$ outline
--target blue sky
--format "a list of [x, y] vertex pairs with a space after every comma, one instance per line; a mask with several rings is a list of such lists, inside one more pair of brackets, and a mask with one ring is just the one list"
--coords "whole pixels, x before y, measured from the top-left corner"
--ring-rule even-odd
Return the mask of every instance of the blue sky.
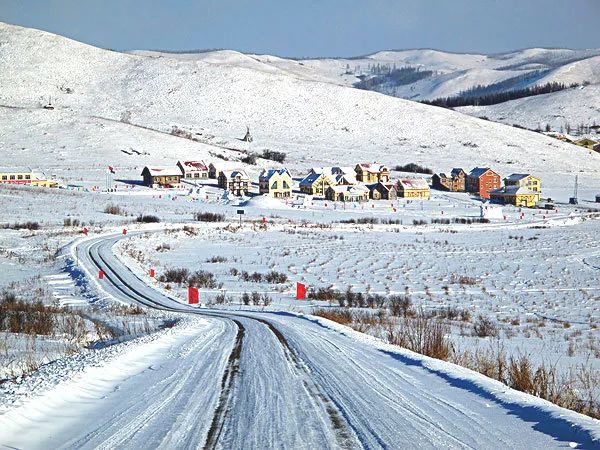
[[148, 0], [0, 0], [0, 21], [46, 30], [97, 46], [119, 50], [140, 49], [190, 50], [197, 49], [228, 48], [247, 52], [266, 53], [284, 56], [354, 56], [384, 49], [431, 48], [460, 52], [472, 51], [490, 53], [532, 47], [600, 48], [600, 0], [286, 0], [172, 0], [168, 1]]

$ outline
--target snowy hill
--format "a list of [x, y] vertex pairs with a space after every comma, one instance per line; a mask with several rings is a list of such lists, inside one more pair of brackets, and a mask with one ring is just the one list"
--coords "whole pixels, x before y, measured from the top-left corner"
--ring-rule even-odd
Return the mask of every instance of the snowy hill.
[[568, 124], [575, 130], [580, 124], [589, 125], [600, 125], [600, 85], [591, 85], [548, 94], [514, 100], [491, 106], [469, 107], [458, 108], [460, 112], [480, 117], [485, 116], [492, 120], [510, 124], [517, 123], [532, 129], [543, 128], [548, 124], [556, 131], [564, 130]]
[[[259, 151], [266, 149], [286, 151], [290, 168], [304, 170], [309, 166], [332, 163], [345, 165], [364, 160], [379, 160], [390, 165], [411, 162], [427, 165], [436, 170], [447, 170], [454, 166], [492, 165], [503, 173], [526, 170], [543, 175], [546, 186], [571, 186], [572, 179], [559, 174], [581, 173], [580, 180], [599, 188], [600, 157], [544, 136], [433, 107], [332, 83], [335, 77], [327, 60], [295, 61], [225, 52], [185, 55], [167, 55], [155, 53], [125, 54], [96, 48], [45, 32], [0, 24], [0, 105], [9, 106], [2, 109], [1, 165], [23, 163], [22, 154], [30, 165], [70, 169], [72, 160], [80, 160], [82, 165], [101, 167], [117, 158], [129, 167], [184, 157], [222, 153], [236, 160], [236, 152], [227, 153], [223, 148]], [[448, 58], [440, 52], [392, 52], [394, 59], [399, 53], [405, 61], [439, 60], [438, 68], [475, 66], [482, 55], [453, 55]], [[167, 135], [173, 126], [189, 131], [205, 144]], [[130, 147], [151, 153], [139, 159], [119, 152]], [[251, 144], [239, 142], [248, 124], [256, 140]], [[51, 112], [40, 108], [51, 98], [56, 109]], [[496, 61], [497, 65], [510, 64], [516, 57]], [[390, 56], [385, 52], [371, 57], [382, 61]], [[345, 67], [344, 60], [334, 60]], [[56, 152], [65, 160], [56, 159]]]

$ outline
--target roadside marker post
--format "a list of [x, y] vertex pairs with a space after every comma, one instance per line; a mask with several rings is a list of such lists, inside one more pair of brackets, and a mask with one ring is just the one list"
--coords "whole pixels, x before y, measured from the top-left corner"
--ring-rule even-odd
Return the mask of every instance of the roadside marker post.
[[296, 285], [296, 299], [298, 300], [302, 300], [306, 299], [306, 287], [303, 283], [297, 282]]
[[199, 293], [198, 288], [192, 287], [188, 287], [188, 302], [190, 305], [199, 303]]
[[238, 216], [239, 214], [240, 226], [242, 225], [242, 217], [244, 214], [245, 213], [243, 209], [238, 209], [237, 212]]
[[155, 272], [154, 268], [150, 268], [149, 272], [149, 276], [152, 278], [156, 277], [155, 276]]
[[104, 278], [104, 272], [101, 270], [99, 270], [98, 275], [98, 279], [101, 280]]
[[127, 230], [125, 228], [122, 230], [122, 234], [125, 235], [127, 234]]
[[83, 229], [83, 234], [86, 236], [88, 236], [88, 229], [89, 228], [85, 227]]

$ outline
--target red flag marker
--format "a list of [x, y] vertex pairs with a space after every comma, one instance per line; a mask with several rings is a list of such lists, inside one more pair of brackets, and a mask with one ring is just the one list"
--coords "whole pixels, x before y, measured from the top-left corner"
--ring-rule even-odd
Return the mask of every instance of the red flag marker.
[[101, 281], [104, 277], [104, 272], [101, 270], [100, 269], [98, 273], [98, 277]]
[[127, 234], [127, 230], [125, 229], [123, 229], [122, 234], [125, 235]]
[[297, 282], [296, 287], [296, 299], [298, 300], [302, 300], [306, 298], [306, 287], [304, 284]]
[[155, 277], [155, 272], [154, 268], [150, 268], [149, 272], [149, 276], [153, 278]]
[[88, 234], [88, 230], [85, 226], [83, 229], [83, 233], [86, 237]]

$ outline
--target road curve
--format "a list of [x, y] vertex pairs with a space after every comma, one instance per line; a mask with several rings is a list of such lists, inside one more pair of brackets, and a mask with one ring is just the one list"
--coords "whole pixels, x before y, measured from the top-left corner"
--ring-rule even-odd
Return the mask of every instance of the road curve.
[[[546, 413], [500, 402], [476, 387], [435, 372], [408, 358], [385, 352], [305, 318], [283, 313], [200, 310], [181, 304], [146, 285], [113, 254], [112, 248], [122, 235], [85, 240], [77, 248], [79, 263], [94, 275], [99, 267], [107, 273], [101, 287], [109, 294], [124, 300], [166, 310], [201, 314], [202, 319], [196, 328], [189, 330], [161, 355], [156, 356], [159, 365], [135, 373], [117, 384], [118, 388], [86, 402], [87, 417], [47, 418], [47, 426], [38, 427], [36, 440], [27, 447], [128, 448], [388, 448], [562, 448], [575, 441], [580, 447], [599, 448], [591, 436]], [[18, 429], [29, 422], [24, 419], [14, 423], [8, 436], [0, 430], [0, 444], [19, 446]]]

